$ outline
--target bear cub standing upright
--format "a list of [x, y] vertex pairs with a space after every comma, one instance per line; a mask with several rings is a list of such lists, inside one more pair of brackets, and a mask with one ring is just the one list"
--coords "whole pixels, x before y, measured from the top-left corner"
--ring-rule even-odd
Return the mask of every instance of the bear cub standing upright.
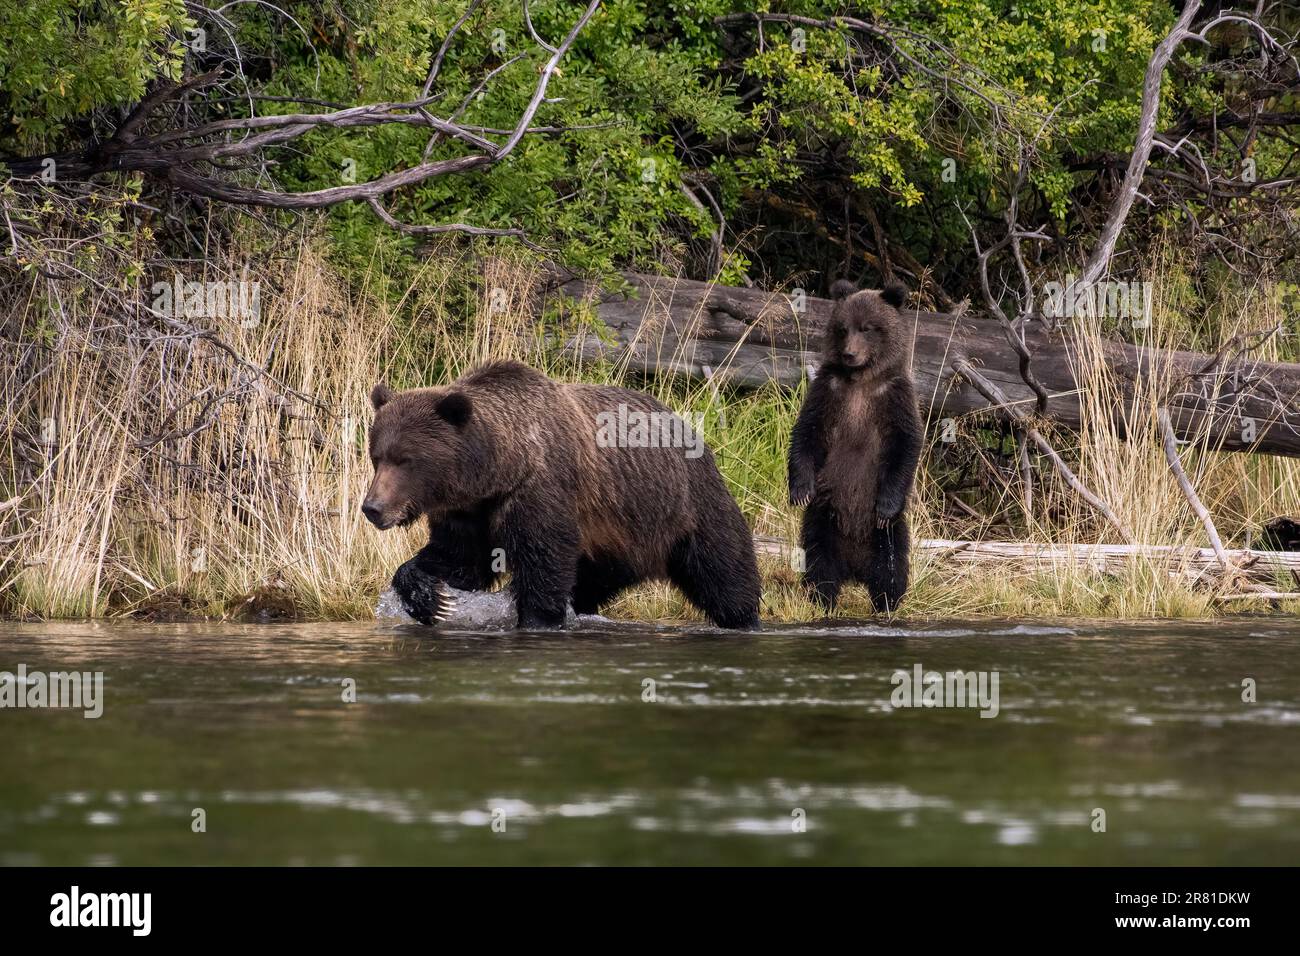
[[[427, 625], [442, 611], [441, 583], [465, 590], [486, 590], [504, 568], [510, 570], [520, 628], [561, 627], [569, 602], [577, 613], [593, 613], [623, 590], [645, 579], [668, 579], [721, 628], [757, 629], [760, 586], [751, 533], [700, 436], [652, 396], [618, 387], [560, 383], [519, 362], [494, 362], [467, 374], [449, 386], [396, 392], [381, 383], [371, 395], [376, 414], [369, 440], [375, 475], [361, 510], [380, 530], [427, 518], [430, 542], [396, 572], [392, 583], [409, 614]], [[664, 428], [640, 440], [608, 440], [599, 424], [612, 416], [653, 422]]]
[[858, 290], [842, 279], [831, 288], [835, 304], [824, 338], [821, 366], [812, 383], [793, 430], [789, 458], [790, 502], [805, 507], [801, 539], [806, 561], [804, 579], [814, 600], [827, 609], [834, 608], [844, 582], [855, 581], [865, 584], [877, 612], [895, 611], [907, 588], [910, 551], [909, 527], [904, 513], [919, 460], [923, 434], [909, 362], [907, 333], [898, 310], [907, 296], [904, 287], [892, 285], [882, 291]]

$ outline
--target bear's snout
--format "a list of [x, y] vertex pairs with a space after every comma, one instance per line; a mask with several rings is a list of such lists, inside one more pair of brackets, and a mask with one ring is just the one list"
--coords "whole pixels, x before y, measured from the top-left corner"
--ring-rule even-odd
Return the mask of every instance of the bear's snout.
[[362, 505], [361, 509], [364, 516], [379, 530], [386, 530], [393, 527], [404, 527], [412, 523], [419, 515], [409, 505], [399, 510], [388, 508], [368, 498]]
[[384, 526], [382, 523], [383, 513], [383, 509], [372, 501], [367, 500], [362, 505], [361, 509], [364, 516], [374, 525], [382, 530]]
[[361, 506], [362, 514], [379, 530], [410, 524], [418, 516], [418, 510], [412, 502], [408, 487], [400, 470], [380, 462]]

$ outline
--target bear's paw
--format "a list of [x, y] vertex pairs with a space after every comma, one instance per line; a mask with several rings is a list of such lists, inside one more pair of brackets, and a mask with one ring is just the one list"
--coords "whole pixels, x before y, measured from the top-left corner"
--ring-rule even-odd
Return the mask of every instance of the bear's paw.
[[392, 585], [402, 604], [403, 608], [409, 616], [419, 623], [428, 626], [445, 621], [451, 614], [454, 608], [454, 602], [442, 581], [420, 569], [413, 558], [400, 566], [393, 576]]

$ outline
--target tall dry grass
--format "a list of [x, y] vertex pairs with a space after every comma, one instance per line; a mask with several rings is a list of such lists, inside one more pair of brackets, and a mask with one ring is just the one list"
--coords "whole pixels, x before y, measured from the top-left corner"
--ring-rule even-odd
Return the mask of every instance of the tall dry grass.
[[[171, 282], [173, 275], [153, 269], [100, 296], [82, 296], [72, 283], [50, 281], [37, 291], [59, 297], [53, 302], [35, 295], [11, 319], [4, 342], [11, 359], [3, 385], [8, 414], [0, 431], [0, 453], [8, 464], [3, 493], [20, 501], [1, 516], [0, 534], [11, 540], [0, 565], [0, 609], [9, 614], [60, 617], [129, 613], [296, 613], [333, 617], [368, 616], [381, 581], [412, 547], [402, 534], [377, 536], [362, 520], [357, 507], [370, 476], [363, 448], [368, 395], [398, 323], [380, 298], [346, 293], [306, 241], [293, 256], [252, 273], [261, 284], [261, 311], [256, 319], [235, 315], [183, 319], [174, 327], [131, 309], [153, 301], [152, 282]], [[220, 281], [248, 274], [247, 264], [212, 258], [196, 269], [180, 268], [186, 281]]]
[[[1059, 432], [1051, 438], [1083, 482], [1109, 505], [1137, 544], [1175, 547], [1186, 551], [1210, 547], [1206, 530], [1193, 511], [1164, 455], [1156, 412], [1178, 386], [1178, 371], [1158, 350], [1186, 349], [1190, 334], [1188, 319], [1194, 308], [1178, 278], [1178, 262], [1168, 249], [1158, 251], [1150, 326], [1138, 334], [1138, 343], [1156, 350], [1145, 375], [1133, 383], [1122, 383], [1101, 346], [1114, 333], [1098, 316], [1078, 316], [1070, 326], [1074, 374], [1080, 388], [1084, 426], [1078, 434]], [[1140, 555], [1123, 572], [1065, 561], [1029, 572], [1016, 566], [945, 567], [924, 558], [917, 563], [917, 582], [905, 611], [914, 614], [988, 613], [1007, 616], [1067, 616], [1128, 618], [1210, 617], [1224, 610], [1215, 603], [1215, 581], [1199, 579], [1185, 567]], [[1219, 452], [1203, 433], [1179, 448], [1182, 464], [1227, 547], [1250, 547], [1255, 531], [1269, 518], [1294, 512], [1300, 502], [1300, 462], [1278, 457]], [[1036, 504], [1024, 518], [1023, 540], [1084, 546], [1117, 539], [1114, 530], [1055, 474], [1045, 459], [1036, 461]], [[1276, 300], [1261, 286], [1217, 303], [1203, 348], [1212, 352], [1245, 332], [1272, 327], [1283, 319]], [[951, 530], [934, 517], [942, 512], [941, 491], [929, 480], [923, 463], [917, 527], [922, 536], [951, 537]], [[1024, 489], [1018, 480], [1001, 488], [1004, 500], [1020, 502]], [[965, 529], [969, 538], [1002, 537], [987, 524]], [[1278, 360], [1275, 339], [1258, 359]], [[1258, 611], [1268, 606], [1249, 601], [1236, 609]], [[1292, 591], [1292, 581], [1278, 581], [1279, 590]]]
[[[104, 264], [85, 281], [27, 276], [12, 286], [5, 327], [0, 489], [0, 525], [0, 613], [46, 617], [163, 613], [368, 618], [380, 587], [419, 544], [420, 531], [378, 533], [362, 520], [358, 506], [370, 476], [364, 448], [369, 389], [381, 378], [400, 386], [441, 383], [490, 358], [520, 358], [557, 377], [645, 387], [678, 411], [704, 412], [705, 434], [731, 490], [757, 533], [798, 540], [798, 514], [786, 504], [785, 456], [803, 393], [771, 387], [742, 393], [666, 376], [645, 382], [617, 362], [575, 362], [544, 341], [531, 300], [538, 268], [520, 260], [428, 258], [398, 290], [381, 249], [363, 281], [353, 286], [337, 277], [317, 243], [304, 233], [271, 254], [213, 254], [200, 263], [166, 263], [137, 270]], [[1198, 617], [1218, 613], [1208, 589], [1142, 560], [1118, 575], [1071, 563], [1035, 571], [995, 566], [952, 566], [918, 555], [903, 616]], [[1154, 367], [1125, 412], [1130, 439], [1121, 439], [1111, 414], [1122, 392], [1098, 345], [1105, 332], [1097, 322], [1078, 322], [1075, 347], [1088, 424], [1081, 434], [1053, 436], [1082, 479], [1112, 506], [1142, 543], [1203, 547], [1205, 535], [1174, 481], [1156, 438], [1155, 411], [1171, 370]], [[1201, 444], [1183, 449], [1185, 465], [1228, 543], [1245, 544], [1251, 528], [1300, 502], [1300, 465], [1280, 459], [1217, 453]], [[255, 322], [223, 315], [170, 324], [147, 312], [152, 284], [179, 270], [188, 281], [246, 278], [261, 282], [261, 313]], [[1107, 538], [1107, 527], [1039, 460], [1035, 505], [1017, 536], [1044, 542], [1088, 543]], [[912, 512], [916, 538], [1006, 536], [1006, 529], [972, 520], [955, 526], [941, 490], [924, 463]], [[764, 615], [772, 620], [811, 620], [820, 614], [803, 596], [796, 571], [780, 559], [764, 558]], [[606, 611], [615, 617], [697, 618], [679, 594], [665, 585], [648, 585], [625, 594]], [[1171, 345], [1185, 338], [1185, 306], [1172, 282], [1157, 285], [1150, 345]], [[1269, 300], [1262, 295], [1219, 323], [1221, 340], [1268, 321]], [[865, 592], [849, 588], [840, 613], [851, 617], [871, 613]], [[993, 489], [992, 511], [1021, 500], [1014, 478]], [[467, 268], [482, 269], [481, 281], [466, 283]]]

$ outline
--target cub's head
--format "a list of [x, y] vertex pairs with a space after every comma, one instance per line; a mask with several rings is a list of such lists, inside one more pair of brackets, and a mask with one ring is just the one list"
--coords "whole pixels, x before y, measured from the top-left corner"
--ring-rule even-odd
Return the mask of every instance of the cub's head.
[[847, 280], [838, 280], [831, 289], [835, 304], [823, 339], [823, 366], [851, 373], [860, 372], [874, 374], [895, 368], [907, 361], [907, 344], [902, 321], [898, 311], [906, 299], [907, 291], [902, 285], [892, 284], [881, 290], [858, 290]]
[[369, 434], [369, 451], [375, 474], [362, 505], [363, 515], [380, 530], [410, 524], [424, 513], [455, 506], [465, 487], [463, 472], [467, 466], [466, 433], [473, 418], [472, 402], [464, 392], [446, 388], [413, 390], [396, 392], [382, 382], [373, 389], [371, 399], [376, 415]]

